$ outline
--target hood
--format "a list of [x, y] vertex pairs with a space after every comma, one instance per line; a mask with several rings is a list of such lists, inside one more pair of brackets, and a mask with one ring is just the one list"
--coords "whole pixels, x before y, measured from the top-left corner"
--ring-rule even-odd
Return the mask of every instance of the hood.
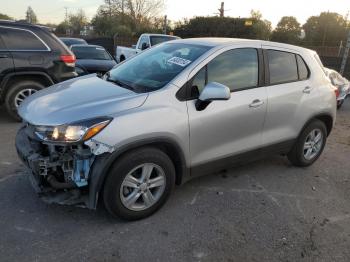
[[106, 72], [112, 69], [117, 63], [113, 60], [100, 60], [86, 59], [76, 60], [76, 66], [86, 70], [87, 71], [91, 73], [100, 72]]
[[66, 124], [77, 121], [102, 116], [109, 116], [127, 110], [141, 106], [145, 101], [148, 95], [147, 93], [137, 93], [101, 79], [92, 74], [85, 76], [69, 80], [55, 85], [37, 92], [26, 99], [21, 105], [18, 110], [20, 116], [26, 121], [34, 125], [46, 125], [50, 126], [57, 125]]

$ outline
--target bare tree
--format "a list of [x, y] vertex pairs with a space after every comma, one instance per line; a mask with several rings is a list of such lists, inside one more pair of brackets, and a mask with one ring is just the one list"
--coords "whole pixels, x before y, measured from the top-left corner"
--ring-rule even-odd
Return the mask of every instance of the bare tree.
[[130, 16], [135, 23], [138, 24], [145, 22], [160, 16], [159, 14], [163, 11], [164, 7], [164, 0], [105, 0], [105, 4], [103, 8], [104, 12], [108, 14], [117, 15], [121, 14]]

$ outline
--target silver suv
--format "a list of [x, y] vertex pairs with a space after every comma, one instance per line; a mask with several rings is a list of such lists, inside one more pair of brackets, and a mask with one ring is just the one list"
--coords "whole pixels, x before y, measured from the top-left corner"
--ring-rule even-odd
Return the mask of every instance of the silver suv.
[[335, 120], [336, 110], [336, 100], [334, 90], [324, 72], [322, 64], [314, 51], [290, 45], [260, 41], [233, 39], [204, 38], [180, 40], [165, 43], [150, 49], [119, 65], [101, 78], [90, 75], [67, 81], [38, 92], [24, 101], [18, 111], [24, 122], [15, 139], [19, 156], [30, 169], [30, 177], [34, 187], [44, 200], [51, 203], [82, 205], [95, 210], [99, 197], [103, 198], [106, 207], [111, 214], [129, 220], [144, 218], [158, 210], [167, 200], [175, 184], [181, 184], [194, 177], [206, 174], [272, 153], [285, 154], [294, 165], [305, 167], [315, 162], [322, 152]]

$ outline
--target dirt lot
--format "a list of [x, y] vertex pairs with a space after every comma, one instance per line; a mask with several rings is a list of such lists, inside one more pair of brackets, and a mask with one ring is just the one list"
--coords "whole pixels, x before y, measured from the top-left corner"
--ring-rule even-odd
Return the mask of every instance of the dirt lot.
[[350, 261], [350, 98], [339, 112], [335, 129], [331, 135], [323, 155], [312, 167], [305, 169], [292, 167], [284, 157], [273, 156], [263, 161], [230, 170], [226, 173], [215, 174], [194, 180], [176, 189], [166, 206], [153, 216], [145, 220], [129, 223], [113, 220], [102, 207], [95, 212], [84, 209], [43, 204], [35, 195], [16, 155], [14, 147], [14, 137], [18, 124], [12, 122], [4, 113], [0, 113], [0, 240], [0, 261], [182, 261]]

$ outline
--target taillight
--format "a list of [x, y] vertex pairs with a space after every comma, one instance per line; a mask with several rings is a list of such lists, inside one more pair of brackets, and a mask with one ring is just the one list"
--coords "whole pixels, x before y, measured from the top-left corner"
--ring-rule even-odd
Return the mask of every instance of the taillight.
[[75, 65], [76, 59], [75, 55], [61, 55], [60, 57], [62, 62], [64, 62], [67, 66], [74, 67]]
[[334, 91], [335, 91], [336, 98], [338, 98], [340, 94], [338, 87], [337, 89], [336, 87]]

